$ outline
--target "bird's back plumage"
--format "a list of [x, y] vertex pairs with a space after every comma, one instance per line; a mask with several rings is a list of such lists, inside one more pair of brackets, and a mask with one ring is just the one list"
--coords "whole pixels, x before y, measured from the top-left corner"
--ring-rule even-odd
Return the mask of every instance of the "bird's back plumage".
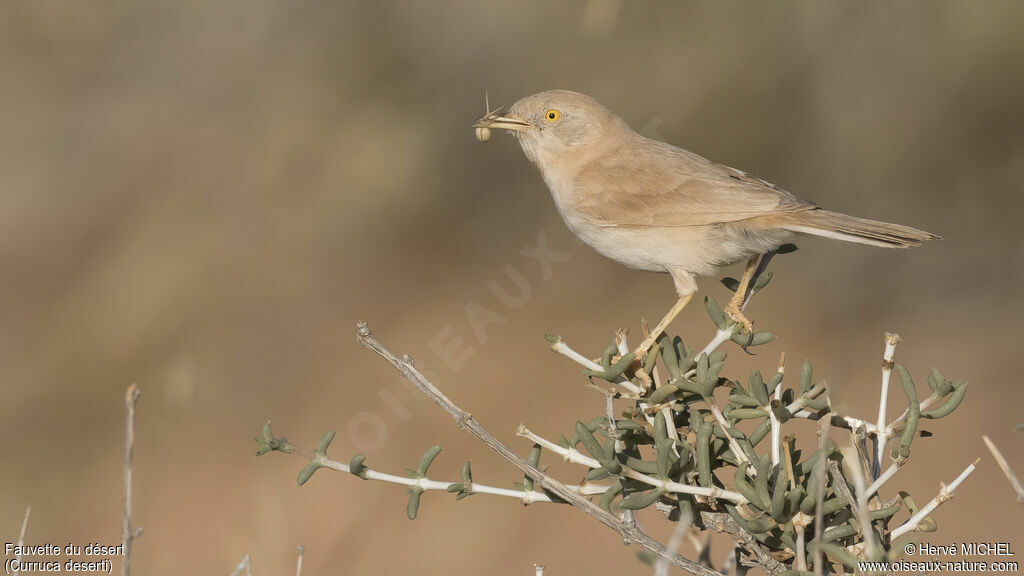
[[731, 167], [715, 163], [694, 153], [634, 133], [622, 146], [605, 152], [584, 165], [577, 176], [576, 183], [582, 193], [575, 196], [575, 207], [584, 218], [601, 227], [644, 227], [665, 228], [718, 225], [744, 222], [755, 228], [778, 228], [846, 241], [884, 247], [913, 247], [938, 236], [906, 226], [871, 220], [824, 210], [768, 182]]
[[583, 165], [576, 177], [577, 194], [574, 205], [581, 215], [597, 225], [608, 227], [664, 227], [703, 226], [735, 222], [772, 214], [798, 212], [814, 209], [815, 205], [741, 171], [712, 162], [698, 155], [668, 144], [634, 134], [622, 146], [607, 151]]

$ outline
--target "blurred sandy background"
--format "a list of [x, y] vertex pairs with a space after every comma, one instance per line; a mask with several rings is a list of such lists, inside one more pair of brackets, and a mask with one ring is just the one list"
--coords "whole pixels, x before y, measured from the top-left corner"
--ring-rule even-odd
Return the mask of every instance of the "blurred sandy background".
[[[557, 331], [580, 350], [596, 355], [617, 328], [661, 315], [675, 297], [668, 277], [628, 271], [572, 243], [541, 180], [509, 137], [499, 133], [485, 146], [474, 139], [470, 123], [482, 113], [485, 86], [494, 106], [549, 87], [591, 93], [637, 128], [777, 183], [828, 208], [922, 227], [947, 239], [908, 253], [805, 239], [799, 253], [776, 260], [776, 282], [748, 310], [754, 321], [781, 337], [751, 358], [732, 347], [731, 377], [773, 367], [780, 350], [788, 353], [792, 370], [809, 357], [848, 410], [871, 419], [875, 415], [883, 331], [897, 331], [905, 338], [896, 356], [923, 382], [930, 365], [972, 381], [965, 406], [949, 420], [923, 424], [937, 436], [917, 442], [911, 464], [892, 483], [925, 501], [977, 456], [982, 467], [936, 516], [941, 530], [929, 542], [1010, 541], [1024, 562], [1023, 513], [979, 439], [986, 432], [1024, 472], [1024, 434], [1010, 432], [1021, 415], [1024, 168], [1024, 4], [1017, 2], [646, 3], [580, 2], [423, 2], [8, 2], [0, 5], [0, 429], [5, 448], [0, 471], [0, 534], [14, 541], [27, 503], [33, 506], [28, 542], [119, 543], [124, 389], [134, 381], [141, 387], [136, 448], [136, 523], [146, 528], [133, 560], [136, 574], [226, 573], [248, 552], [259, 575], [292, 571], [296, 544], [306, 544], [305, 574], [532, 574], [532, 562], [544, 563], [551, 574], [648, 573], [611, 532], [568, 509], [477, 496], [463, 501], [428, 493], [415, 523], [406, 520], [403, 489], [321, 472], [302, 490], [294, 485], [302, 460], [277, 454], [254, 460], [252, 438], [268, 418], [278, 433], [311, 448], [324, 430], [339, 431], [331, 453], [342, 461], [362, 449], [373, 466], [401, 474], [432, 442], [445, 445], [431, 475], [455, 477], [463, 460], [472, 458], [477, 481], [510, 486], [517, 473], [462, 435], [441, 412], [410, 391], [393, 371], [354, 342], [355, 321], [366, 319], [383, 342], [436, 374], [444, 390], [498, 436], [525, 450], [512, 433], [520, 420], [552, 438], [601, 408], [574, 365], [548, 352], [542, 334]], [[493, 280], [515, 293], [505, 267], [513, 266], [531, 286], [525, 305], [509, 309], [487, 285]], [[672, 327], [696, 346], [713, 333], [703, 310], [694, 306]], [[569, 260], [552, 264], [549, 279], [522, 248], [537, 245], [538, 233]], [[474, 334], [464, 310], [471, 303], [501, 316], [503, 323]], [[457, 371], [431, 350], [434, 340], [461, 339]], [[701, 292], [726, 300], [726, 289], [706, 279]], [[557, 463], [559, 477], [577, 482], [579, 471]]]

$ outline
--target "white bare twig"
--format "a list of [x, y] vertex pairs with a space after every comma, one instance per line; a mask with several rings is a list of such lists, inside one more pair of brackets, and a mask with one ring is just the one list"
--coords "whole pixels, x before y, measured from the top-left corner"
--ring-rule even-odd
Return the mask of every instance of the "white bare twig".
[[840, 415], [832, 412], [831, 411], [822, 416], [817, 413], [802, 409], [797, 412], [793, 413], [791, 417], [817, 421], [826, 416], [830, 421], [831, 425], [848, 430], [855, 430], [862, 427], [869, 431], [874, 430], [875, 424], [853, 417]]
[[918, 524], [940, 505], [954, 497], [955, 491], [962, 482], [973, 473], [980, 459], [978, 459], [967, 467], [956, 479], [948, 485], [940, 484], [940, 489], [938, 495], [925, 505], [919, 509], [918, 513], [913, 516], [900, 526], [890, 532], [890, 536], [893, 541], [902, 536], [917, 529]]
[[[780, 463], [781, 441], [781, 425], [773, 410], [768, 406], [767, 408], [770, 420], [771, 430], [771, 454], [773, 471], [777, 470]], [[777, 374], [784, 377], [785, 371], [785, 352], [781, 353], [777, 371]], [[774, 391], [774, 400], [781, 403], [783, 385], [781, 379]]]
[[[663, 480], [637, 471], [627, 467], [623, 467], [622, 475], [642, 482], [656, 488], [662, 488], [668, 492], [689, 494], [727, 500], [739, 504], [747, 502], [746, 498], [737, 492], [726, 490], [715, 486], [709, 487], [695, 486], [672, 481]], [[532, 432], [521, 424], [516, 435], [525, 437], [552, 452], [561, 456], [567, 462], [583, 465], [589, 468], [598, 468], [602, 466], [599, 461], [582, 453], [573, 448], [565, 448]]]
[[527, 438], [533, 442], [562, 457], [565, 462], [581, 465], [592, 468], [597, 468], [601, 466], [597, 460], [586, 455], [572, 447], [565, 448], [532, 432], [521, 423], [515, 435]]
[[870, 498], [890, 479], [902, 468], [902, 465], [893, 462], [883, 473], [879, 475], [875, 481], [866, 489], [866, 497]]
[[807, 572], [806, 553], [806, 528], [808, 521], [808, 516], [799, 511], [792, 519], [796, 532], [795, 569], [802, 572]]
[[792, 417], [816, 421], [820, 420], [826, 416], [832, 425], [852, 431], [862, 427], [869, 432], [875, 430], [875, 424], [857, 418], [834, 413], [830, 405], [827, 413], [823, 416], [815, 412], [808, 411], [804, 408], [809, 401], [814, 399], [826, 391], [826, 383], [823, 381], [816, 384], [785, 407]]
[[[591, 370], [599, 372], [605, 370], [602, 366], [572, 349], [560, 336], [558, 340], [551, 345], [552, 350]], [[642, 390], [624, 377], [620, 377], [613, 383], [636, 395], [642, 394]]]
[[1011, 485], [1016, 493], [1018, 502], [1024, 503], [1024, 488], [1018, 478], [1003, 455], [987, 435], [982, 435], [983, 440], [999, 466], [1007, 477]]
[[296, 576], [301, 576], [304, 553], [304, 545], [298, 545], [297, 556]]
[[795, 415], [803, 410], [809, 401], [816, 399], [817, 397], [826, 392], [826, 384], [824, 380], [814, 385], [809, 390], [798, 397], [785, 408], [790, 412]]
[[794, 417], [816, 421], [826, 418], [830, 421], [830, 425], [853, 431], [862, 428], [868, 431], [874, 430], [875, 424], [858, 418], [838, 414], [833, 411], [830, 400], [828, 402], [828, 409], [823, 415], [816, 412], [807, 411], [804, 407], [808, 402], [827, 390], [826, 382], [821, 381], [785, 407]]
[[[420, 488], [424, 491], [445, 491], [458, 482], [441, 481], [424, 478], [413, 478], [385, 473], [364, 466], [360, 476], [368, 480], [380, 481], [405, 486], [415, 486]], [[474, 481], [468, 491], [472, 493], [514, 498], [528, 504], [539, 502], [552, 502], [551, 498], [543, 492], [535, 490], [530, 491], [502, 488], [480, 484]], [[293, 446], [291, 453], [307, 459], [318, 464], [323, 467], [340, 472], [351, 473], [351, 465], [325, 457], [318, 456]], [[580, 496], [592, 496], [602, 494], [609, 488], [605, 485], [587, 483], [583, 485], [564, 485]]]
[[[718, 329], [712, 339], [697, 355], [698, 359], [701, 354], [706, 354], [709, 356], [720, 346], [731, 339], [734, 332], [734, 325], [730, 325], [728, 329]], [[688, 377], [692, 371], [694, 375], [697, 371], [694, 369], [687, 373]]]
[[[750, 464], [750, 460], [740, 446], [738, 442], [729, 432], [729, 425], [720, 409], [715, 405], [711, 403], [710, 408], [716, 420], [721, 427], [726, 437], [731, 449], [740, 465]], [[747, 473], [752, 477], [757, 475], [755, 467], [751, 465], [746, 467]]]
[[[566, 343], [562, 337], [558, 336], [556, 341], [552, 343], [551, 348], [554, 351], [593, 371], [603, 371], [603, 367], [599, 364], [577, 352]], [[634, 398], [638, 398], [644, 391], [624, 376], [620, 376], [613, 384], [620, 386], [630, 392]], [[625, 335], [621, 333], [617, 337], [616, 343], [620, 353], [625, 345]], [[653, 424], [654, 418], [644, 411], [644, 415], [648, 422]], [[648, 407], [646, 403], [640, 401], [640, 406], [642, 410]], [[628, 346], [626, 349], [628, 354]]]
[[892, 370], [894, 366], [894, 351], [901, 338], [896, 334], [887, 332], [884, 336], [885, 347], [883, 352], [882, 367], [881, 392], [875, 438], [876, 449], [872, 462], [872, 479], [878, 479], [881, 472], [881, 463], [884, 456], [886, 444], [893, 431], [886, 427], [887, 400]]

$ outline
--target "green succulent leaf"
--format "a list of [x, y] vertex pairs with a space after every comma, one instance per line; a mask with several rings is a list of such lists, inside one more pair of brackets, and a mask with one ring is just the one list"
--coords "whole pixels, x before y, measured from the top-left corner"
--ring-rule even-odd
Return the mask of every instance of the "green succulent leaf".
[[712, 322], [721, 330], [728, 330], [731, 323], [718, 303], [712, 296], [705, 296], [705, 307]]
[[658, 388], [648, 398], [649, 403], [654, 405], [663, 403], [667, 401], [681, 389], [676, 384], [665, 384]]
[[623, 489], [620, 479], [616, 477], [611, 482], [608, 489], [602, 496], [599, 503], [599, 506], [606, 511], [611, 511], [611, 504], [618, 495], [622, 493]]
[[942, 373], [937, 369], [933, 367], [927, 379], [929, 387], [937, 396], [944, 396], [953, 390], [952, 382], [946, 379]]
[[622, 500], [620, 507], [629, 510], [638, 510], [646, 508], [655, 503], [665, 492], [662, 488], [656, 488], [643, 492], [638, 492], [631, 494]]
[[326, 431], [322, 436], [318, 443], [318, 445], [315, 450], [315, 454], [322, 456], [326, 456], [326, 452], [328, 448], [333, 440], [335, 436], [335, 431]]
[[801, 394], [808, 392], [813, 386], [813, 370], [812, 365], [809, 361], [805, 361], [801, 368], [800, 385], [800, 390]]
[[821, 551], [830, 558], [840, 563], [852, 572], [857, 570], [857, 566], [861, 559], [847, 551], [844, 547], [835, 544], [811, 542], [807, 547], [808, 551], [813, 555], [820, 546]]
[[937, 409], [921, 413], [921, 417], [929, 419], [938, 419], [947, 416], [959, 407], [966, 393], [968, 382], [964, 380], [959, 380], [950, 384], [952, 385], [953, 393], [944, 405]]
[[309, 463], [300, 470], [297, 479], [297, 483], [300, 487], [305, 484], [321, 466], [320, 464], [314, 461]]
[[773, 272], [770, 270], [766, 270], [759, 276], [755, 280], [752, 287], [752, 292], [758, 292], [762, 290], [769, 284], [773, 277]]
[[411, 520], [415, 520], [417, 516], [423, 490], [420, 486], [411, 486], [406, 489], [410, 496], [407, 506], [407, 517]]
[[272, 451], [278, 451], [286, 453], [291, 453], [294, 449], [285, 437], [275, 438], [271, 431], [270, 421], [266, 421], [262, 428], [261, 435], [254, 438], [254, 441], [257, 445], [257, 449], [256, 456], [261, 456]]
[[576, 425], [576, 432], [575, 437], [578, 438], [591, 457], [599, 461], [604, 460], [605, 456], [604, 449], [584, 423], [577, 420]]
[[591, 377], [596, 377], [611, 382], [622, 376], [631, 365], [635, 359], [635, 352], [631, 351], [624, 355], [616, 362], [605, 368], [601, 372], [590, 370], [585, 370], [584, 375]]
[[759, 402], [759, 406], [767, 406], [770, 401], [767, 387], [761, 375], [760, 371], [754, 371], [750, 376], [748, 380], [748, 387], [752, 396]]
[[354, 455], [350, 461], [349, 468], [350, 473], [360, 478], [365, 479], [367, 478], [367, 472], [368, 468], [365, 464], [366, 456], [360, 453]]
[[442, 451], [442, 447], [438, 445], [434, 445], [427, 449], [423, 455], [416, 471], [415, 472], [417, 478], [425, 478], [429, 468], [438, 454]]
[[775, 336], [769, 332], [758, 332], [750, 334], [735, 333], [729, 338], [735, 343], [745, 347], [760, 346], [768, 343], [774, 340]]

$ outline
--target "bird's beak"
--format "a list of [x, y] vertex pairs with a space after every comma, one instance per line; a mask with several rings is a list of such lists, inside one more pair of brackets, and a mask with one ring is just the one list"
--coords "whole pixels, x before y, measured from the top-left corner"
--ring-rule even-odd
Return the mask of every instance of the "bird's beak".
[[473, 125], [474, 128], [491, 128], [504, 129], [517, 132], [524, 131], [534, 126], [532, 124], [513, 115], [509, 114], [502, 114], [500, 109], [489, 113], [477, 120]]

